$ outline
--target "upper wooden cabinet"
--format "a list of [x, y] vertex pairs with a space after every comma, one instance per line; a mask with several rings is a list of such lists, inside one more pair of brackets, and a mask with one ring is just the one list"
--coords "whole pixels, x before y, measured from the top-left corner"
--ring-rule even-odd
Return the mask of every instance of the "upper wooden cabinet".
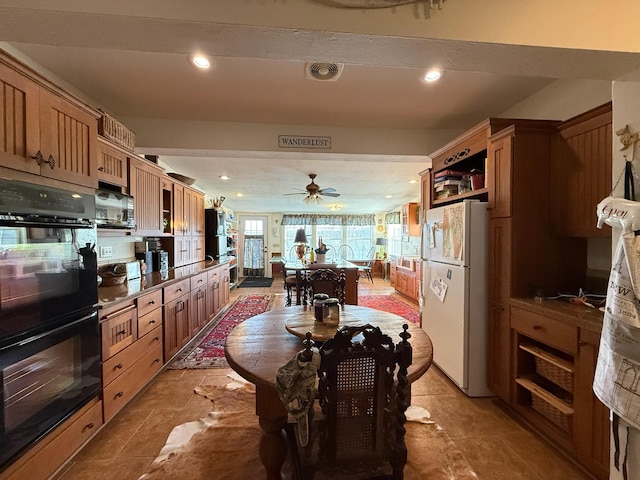
[[97, 164], [98, 180], [114, 185], [128, 188], [128, 170], [129, 154], [123, 150], [109, 143], [100, 137], [98, 137], [98, 159]]
[[130, 193], [134, 198], [134, 208], [137, 234], [151, 236], [157, 236], [162, 235], [164, 231], [162, 210], [163, 212], [163, 172], [162, 168], [146, 160], [131, 157], [129, 163], [129, 173]]
[[419, 204], [415, 202], [412, 202], [401, 206], [401, 221], [402, 235], [415, 236], [420, 236], [419, 213]]
[[8, 57], [0, 54], [0, 88], [5, 93], [0, 99], [0, 114], [3, 120], [0, 124], [0, 165], [27, 173], [93, 188], [97, 187], [97, 126], [98, 112], [82, 106], [79, 102], [74, 102], [43, 79], [36, 80], [36, 75]]
[[611, 237], [610, 229], [597, 229], [596, 224], [596, 205], [612, 191], [612, 104], [607, 103], [564, 122], [560, 125], [552, 143], [551, 188], [552, 225], [556, 234], [574, 237]]

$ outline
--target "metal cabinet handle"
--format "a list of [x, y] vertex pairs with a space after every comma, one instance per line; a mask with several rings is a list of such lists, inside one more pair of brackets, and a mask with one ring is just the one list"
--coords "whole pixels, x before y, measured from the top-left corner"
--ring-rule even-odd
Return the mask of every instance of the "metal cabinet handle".
[[533, 325], [533, 329], [536, 330], [540, 330], [543, 328], [539, 325]]
[[53, 156], [51, 154], [46, 161], [45, 159], [45, 163], [50, 164], [48, 165], [52, 168], [50, 169], [54, 169], [55, 165], [55, 160]]
[[83, 427], [82, 432], [86, 432], [84, 431], [92, 429], [94, 428], [94, 423], [92, 422]]
[[152, 340], [157, 341], [158, 341], [161, 339], [157, 336]]
[[36, 161], [39, 166], [40, 165], [41, 165], [44, 159], [44, 158], [40, 150], [38, 150], [36, 154], [30, 158], [37, 160]]
[[124, 393], [123, 391], [120, 391], [114, 396], [120, 398], [122, 397]]
[[122, 369], [123, 367], [123, 366], [120, 362], [120, 364], [115, 365], [113, 369], [115, 370]]
[[151, 320], [150, 319], [149, 324], [154, 324], [157, 322], [155, 320]]
[[105, 170], [105, 168], [101, 166], [102, 167], [98, 167], [98, 171], [104, 172]]

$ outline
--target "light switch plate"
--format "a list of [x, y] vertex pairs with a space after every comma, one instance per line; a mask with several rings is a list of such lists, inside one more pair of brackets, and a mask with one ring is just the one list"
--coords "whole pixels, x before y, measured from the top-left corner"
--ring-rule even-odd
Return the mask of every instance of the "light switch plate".
[[100, 249], [100, 257], [103, 258], [107, 258], [112, 256], [113, 254], [113, 250], [112, 246], [101, 246]]

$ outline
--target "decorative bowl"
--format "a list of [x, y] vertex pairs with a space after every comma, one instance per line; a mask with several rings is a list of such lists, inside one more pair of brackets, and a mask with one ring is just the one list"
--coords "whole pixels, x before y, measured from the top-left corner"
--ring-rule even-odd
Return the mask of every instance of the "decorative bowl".
[[190, 186], [194, 184], [196, 180], [196, 179], [186, 176], [173, 172], [168, 172], [167, 175], [185, 184]]

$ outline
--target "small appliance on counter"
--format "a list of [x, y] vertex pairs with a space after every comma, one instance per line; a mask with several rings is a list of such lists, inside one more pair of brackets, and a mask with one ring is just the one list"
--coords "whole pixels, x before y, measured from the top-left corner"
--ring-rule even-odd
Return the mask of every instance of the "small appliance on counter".
[[152, 256], [153, 270], [163, 273], [164, 272], [168, 272], [169, 268], [169, 255], [167, 251], [160, 250], [158, 251], [152, 251]]

